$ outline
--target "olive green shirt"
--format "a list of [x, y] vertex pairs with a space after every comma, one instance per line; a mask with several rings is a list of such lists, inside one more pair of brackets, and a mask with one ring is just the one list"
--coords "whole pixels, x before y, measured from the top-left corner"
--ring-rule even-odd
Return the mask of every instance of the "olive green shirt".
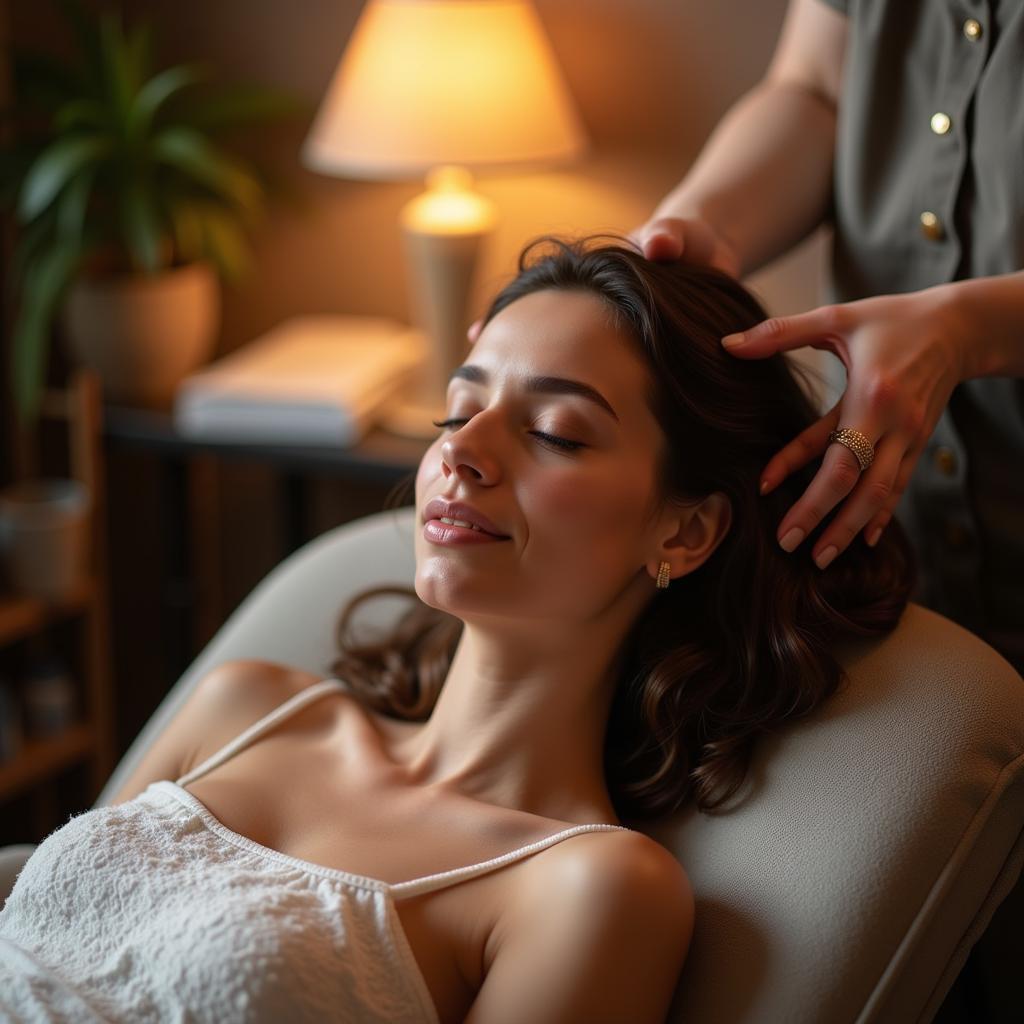
[[[830, 301], [843, 302], [874, 295], [914, 291], [954, 280], [1009, 273], [1024, 268], [1024, 0], [822, 0], [849, 18], [849, 37], [838, 116], [834, 173], [834, 236]], [[1024, 666], [1024, 380], [986, 377], [959, 385], [921, 458], [898, 512], [918, 548], [923, 584], [916, 598], [985, 637], [1019, 667]]]

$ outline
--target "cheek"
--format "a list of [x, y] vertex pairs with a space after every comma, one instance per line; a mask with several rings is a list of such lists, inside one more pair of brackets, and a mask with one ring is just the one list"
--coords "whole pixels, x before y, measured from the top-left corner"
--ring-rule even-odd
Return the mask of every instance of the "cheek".
[[644, 467], [618, 464], [588, 474], [577, 471], [547, 478], [531, 506], [536, 514], [533, 526], [545, 533], [544, 524], [555, 524], [550, 536], [557, 536], [560, 543], [569, 544], [576, 548], [605, 545], [637, 535], [651, 484], [651, 477]]
[[440, 475], [441, 467], [440, 441], [431, 445], [421, 459], [417, 472], [415, 482], [415, 491], [417, 507], [421, 502], [421, 497], [427, 484]]

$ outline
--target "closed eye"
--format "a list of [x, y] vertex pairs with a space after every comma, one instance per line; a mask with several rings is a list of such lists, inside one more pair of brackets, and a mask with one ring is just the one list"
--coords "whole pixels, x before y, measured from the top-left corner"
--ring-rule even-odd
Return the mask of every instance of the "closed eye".
[[[544, 443], [560, 449], [569, 451], [587, 447], [584, 443], [575, 441], [538, 431], [530, 431], [531, 434], [537, 437]], [[468, 421], [468, 418], [451, 418], [441, 421], [432, 421], [434, 426], [447, 429], [457, 424], [462, 424]]]

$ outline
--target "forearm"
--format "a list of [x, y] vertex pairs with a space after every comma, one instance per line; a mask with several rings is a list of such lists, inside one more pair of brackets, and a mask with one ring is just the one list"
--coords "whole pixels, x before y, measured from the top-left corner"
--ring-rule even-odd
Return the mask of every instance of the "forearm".
[[832, 188], [833, 149], [835, 133], [835, 108], [826, 98], [798, 84], [769, 77], [740, 99], [720, 122], [686, 177], [658, 206], [653, 216], [695, 217], [706, 220], [722, 235], [741, 259], [741, 276], [749, 274], [802, 240], [821, 223], [828, 209]]
[[964, 359], [963, 378], [994, 376], [1024, 377], [1024, 270], [1006, 274], [958, 281], [935, 287], [949, 304], [950, 315], [959, 320]]

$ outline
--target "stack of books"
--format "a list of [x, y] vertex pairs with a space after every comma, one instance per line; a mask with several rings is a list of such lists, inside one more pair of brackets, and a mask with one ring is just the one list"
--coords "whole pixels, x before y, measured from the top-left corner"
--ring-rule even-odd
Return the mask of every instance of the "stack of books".
[[389, 318], [354, 316], [304, 316], [291, 319], [184, 379], [177, 389], [174, 406], [175, 428], [186, 437], [227, 442], [351, 446], [374, 424], [377, 413], [410, 382], [425, 359], [426, 344], [421, 333]]

